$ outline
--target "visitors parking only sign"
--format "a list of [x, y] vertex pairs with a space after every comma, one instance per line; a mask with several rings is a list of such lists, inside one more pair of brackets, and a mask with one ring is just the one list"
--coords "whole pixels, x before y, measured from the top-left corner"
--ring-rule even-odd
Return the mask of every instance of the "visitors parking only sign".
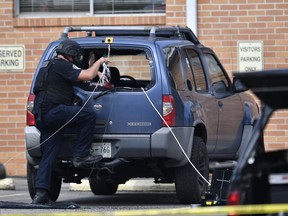
[[244, 72], [259, 71], [263, 70], [263, 42], [261, 41], [238, 41], [238, 71], [240, 72]]
[[24, 45], [0, 45], [0, 71], [24, 71], [25, 67], [25, 49]]

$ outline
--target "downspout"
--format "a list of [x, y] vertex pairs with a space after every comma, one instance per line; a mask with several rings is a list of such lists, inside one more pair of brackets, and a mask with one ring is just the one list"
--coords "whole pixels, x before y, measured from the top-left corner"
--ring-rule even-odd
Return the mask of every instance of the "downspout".
[[89, 2], [90, 6], [89, 16], [90, 14], [90, 16], [94, 16], [94, 0], [90, 0], [90, 4]]
[[186, 0], [186, 24], [194, 33], [197, 37], [197, 0]]

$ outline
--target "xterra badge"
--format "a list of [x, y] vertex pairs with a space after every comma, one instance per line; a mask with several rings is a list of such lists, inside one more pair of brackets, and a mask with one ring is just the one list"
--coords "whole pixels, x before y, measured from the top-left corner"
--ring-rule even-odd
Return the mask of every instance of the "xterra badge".
[[127, 122], [127, 126], [136, 127], [147, 126], [151, 126], [151, 122]]

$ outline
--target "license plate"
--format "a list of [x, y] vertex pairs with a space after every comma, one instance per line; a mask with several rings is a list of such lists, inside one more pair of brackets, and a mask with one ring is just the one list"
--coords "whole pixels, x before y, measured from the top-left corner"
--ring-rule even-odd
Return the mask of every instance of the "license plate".
[[93, 143], [91, 147], [91, 153], [93, 156], [98, 155], [102, 155], [103, 158], [111, 158], [111, 143]]

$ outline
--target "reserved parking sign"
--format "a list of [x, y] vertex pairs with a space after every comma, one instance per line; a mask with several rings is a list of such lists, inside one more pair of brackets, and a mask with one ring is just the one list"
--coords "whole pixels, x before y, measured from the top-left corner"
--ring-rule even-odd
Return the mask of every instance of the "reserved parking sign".
[[0, 45], [0, 71], [24, 71], [25, 67], [25, 46], [23, 45]]

